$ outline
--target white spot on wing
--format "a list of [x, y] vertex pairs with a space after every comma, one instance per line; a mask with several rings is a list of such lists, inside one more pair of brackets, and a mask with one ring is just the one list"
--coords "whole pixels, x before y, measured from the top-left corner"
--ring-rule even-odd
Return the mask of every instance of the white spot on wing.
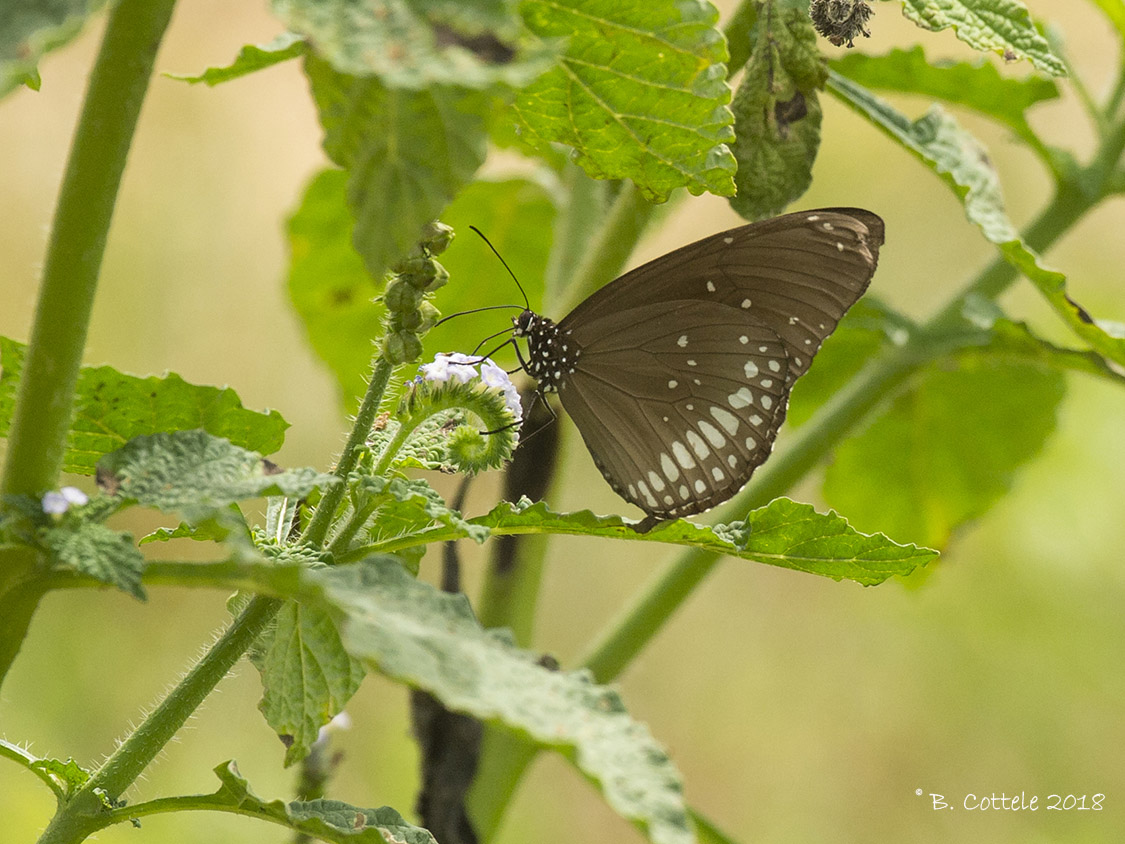
[[773, 402], [772, 398], [767, 395], [763, 395], [760, 400], [762, 407], [767, 411], [771, 409]]
[[712, 475], [716, 481], [722, 481], [725, 476], [721, 468], [717, 467], [712, 467]]
[[741, 306], [743, 309], [747, 309], [751, 308], [752, 304], [751, 299], [747, 298], [742, 301]]
[[710, 443], [716, 448], [723, 448], [726, 444], [726, 439], [712, 424], [702, 420], [698, 423], [699, 428]]
[[669, 380], [668, 383], [668, 388], [670, 389], [674, 389], [678, 386], [678, 382], [674, 380]]
[[714, 282], [710, 280], [706, 282], [706, 287], [709, 292], [713, 293], [717, 290]]
[[729, 434], [733, 436], [737, 431], [739, 423], [738, 419], [734, 415], [722, 408], [717, 406], [710, 407], [710, 414], [723, 428]]
[[781, 368], [779, 363], [777, 360], [771, 359], [768, 363], [769, 369], [775, 373], [779, 373]]
[[740, 343], [745, 345], [749, 342], [749, 338], [745, 335], [743, 335], [739, 337], [739, 339]]
[[688, 430], [686, 437], [696, 456], [701, 460], [707, 458], [710, 452], [703, 440], [694, 430]]
[[695, 480], [694, 487], [696, 492], [702, 494], [706, 489], [706, 485], [703, 480]]
[[727, 236], [729, 237], [723, 237], [723, 242], [728, 245], [732, 244], [735, 238]]
[[749, 417], [749, 422], [755, 427], [760, 427], [763, 423], [763, 418], [756, 414]]
[[748, 388], [744, 387], [734, 393], [728, 396], [728, 403], [735, 409], [741, 409], [753, 404], [753, 396], [751, 392]]
[[672, 451], [675, 458], [682, 468], [686, 469], [690, 469], [696, 466], [694, 459], [691, 456], [686, 447], [679, 441], [672, 442]]
[[[674, 483], [679, 477], [679, 471], [672, 459], [665, 453], [660, 454], [661, 468], [669, 483]], [[690, 461], [690, 455], [686, 455]], [[674, 442], [674, 446], [679, 444]], [[680, 444], [680, 449], [684, 448]]]
[[744, 366], [745, 377], [749, 378], [753, 378], [759, 374], [759, 370], [756, 364], [753, 360], [748, 360]]
[[663, 479], [654, 471], [650, 470], [648, 473], [648, 479], [653, 489], [657, 492], [663, 491], [665, 485]]
[[687, 334], [680, 336], [677, 341], [677, 345], [682, 348], [687, 346], [688, 341]]

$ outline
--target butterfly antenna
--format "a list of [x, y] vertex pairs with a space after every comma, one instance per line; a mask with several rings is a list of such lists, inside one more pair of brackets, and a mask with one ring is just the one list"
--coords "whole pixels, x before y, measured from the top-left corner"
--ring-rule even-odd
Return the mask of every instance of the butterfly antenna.
[[480, 236], [497, 257], [513, 279], [520, 291], [525, 301], [525, 309], [530, 310], [530, 306], [528, 298], [522, 286], [513, 272], [499, 252], [482, 232], [474, 226], [469, 227], [479, 236]]
[[456, 317], [472, 314], [480, 312], [498, 309], [523, 309], [518, 305], [494, 305], [492, 306], [485, 306], [472, 309], [451, 314], [442, 318], [435, 323], [431, 328], [435, 328], [448, 321]]

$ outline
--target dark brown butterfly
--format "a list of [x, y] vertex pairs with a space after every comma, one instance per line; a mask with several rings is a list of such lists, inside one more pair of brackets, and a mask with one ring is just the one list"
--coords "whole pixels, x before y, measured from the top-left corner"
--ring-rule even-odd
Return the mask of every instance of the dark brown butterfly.
[[515, 336], [528, 339], [528, 356], [523, 366], [545, 392], [556, 391], [600, 470], [616, 493], [647, 512], [650, 522], [703, 512], [736, 494], [768, 456], [786, 412], [790, 390], [849, 307], [864, 293], [874, 272], [885, 229], [881, 218], [867, 211], [853, 208], [829, 208], [793, 213], [722, 232], [676, 250], [623, 275], [587, 298], [557, 324], [526, 309], [515, 320]]

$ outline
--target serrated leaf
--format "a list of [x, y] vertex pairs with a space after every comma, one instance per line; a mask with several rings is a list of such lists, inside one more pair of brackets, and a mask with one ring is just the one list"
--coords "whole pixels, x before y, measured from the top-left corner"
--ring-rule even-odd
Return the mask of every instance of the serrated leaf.
[[365, 674], [364, 667], [344, 650], [334, 622], [321, 606], [306, 606], [290, 601], [282, 607], [271, 626], [261, 637], [249, 656], [261, 675], [264, 695], [258, 706], [270, 727], [282, 738], [286, 745], [285, 765], [290, 766], [306, 757], [321, 728], [343, 709], [358, 688]]
[[[163, 431], [200, 428], [243, 447], [269, 454], [281, 447], [288, 424], [276, 411], [263, 413], [245, 409], [233, 389], [191, 385], [174, 373], [144, 378], [121, 373], [109, 366], [81, 368], [76, 389], [75, 416], [68, 434], [63, 470], [74, 474], [92, 475], [100, 457], [118, 448], [135, 436]], [[6, 437], [14, 408], [26, 346], [0, 336], [0, 435]]]
[[961, 200], [968, 218], [979, 227], [990, 242], [1001, 244], [1018, 239], [1018, 234], [1006, 214], [998, 176], [983, 145], [944, 110], [934, 104], [923, 117], [913, 121], [859, 85], [831, 71], [829, 88], [845, 102], [928, 165], [950, 186]]
[[488, 528], [466, 521], [458, 511], [449, 507], [437, 492], [424, 479], [387, 478], [375, 476], [363, 478], [363, 489], [378, 502], [368, 534], [370, 541], [377, 543], [419, 533], [435, 525], [440, 525], [456, 529], [479, 544], [484, 542], [491, 534]]
[[[200, 518], [191, 523], [182, 522], [175, 528], [162, 527], [143, 537], [137, 544], [141, 545], [153, 542], [165, 542], [180, 539], [189, 539], [202, 542], [223, 542], [230, 538], [232, 531], [232, 524], [240, 524], [244, 526], [245, 522], [237, 505], [232, 503], [229, 508], [231, 518], [211, 517]], [[239, 533], [246, 536], [245, 530]]]
[[79, 34], [87, 19], [96, 13], [105, 4], [105, 0], [22, 0], [0, 6], [0, 98], [22, 83], [38, 91], [41, 83], [36, 65], [46, 53], [68, 43]]
[[447, 85], [484, 90], [503, 85], [520, 87], [548, 68], [550, 53], [541, 47], [533, 53], [519, 50], [521, 29], [514, 1], [437, 3], [428, 0], [373, 0], [360, 4], [343, 0], [273, 0], [272, 9], [291, 29], [309, 38], [319, 55], [341, 73], [378, 77], [386, 87], [423, 90], [433, 85]]
[[807, 9], [778, 4], [772, 0], [760, 8], [757, 21], [757, 41], [731, 108], [735, 116], [735, 141], [731, 148], [738, 163], [737, 194], [729, 199], [732, 208], [744, 218], [754, 220], [776, 215], [806, 191], [811, 181], [811, 169], [819, 147], [822, 112], [817, 95], [827, 75]]
[[354, 220], [348, 208], [346, 190], [348, 175], [345, 171], [332, 169], [317, 173], [306, 189], [299, 207], [287, 223], [290, 258], [288, 289], [290, 299], [305, 328], [310, 345], [335, 376], [343, 404], [353, 411], [364, 391], [374, 349], [373, 342], [382, 333], [385, 308], [372, 300], [382, 291], [382, 284], [376, 284], [352, 243]]
[[1066, 76], [1065, 64], [1051, 50], [1045, 38], [1039, 34], [1031, 20], [1026, 6], [1016, 0], [903, 0], [903, 12], [905, 17], [926, 30], [939, 31], [952, 27], [958, 39], [978, 50], [998, 53], [1007, 59], [1023, 58], [1032, 62], [1038, 69], [1055, 76]]
[[[636, 532], [635, 524], [616, 516], [598, 516], [587, 510], [569, 513], [554, 513], [542, 502], [499, 503], [490, 513], [469, 521], [490, 528], [494, 535], [549, 533], [607, 537], [642, 542], [657, 542], [685, 546], [837, 579], [849, 579], [865, 585], [875, 585], [894, 575], [906, 575], [937, 556], [933, 550], [895, 543], [882, 534], [863, 534], [851, 528], [846, 520], [834, 513], [819, 514], [809, 505], [779, 498], [762, 508], [752, 511], [745, 520], [712, 526], [700, 525], [683, 519], [664, 522], [644, 534]], [[432, 541], [460, 538], [457, 533], [436, 531], [427, 538]], [[397, 551], [401, 544], [392, 541], [379, 546], [379, 550]]]
[[285, 61], [304, 55], [307, 50], [307, 44], [301, 36], [290, 32], [283, 32], [267, 45], [247, 45], [241, 48], [235, 60], [229, 65], [222, 67], [211, 67], [196, 76], [180, 74], [164, 73], [166, 77], [186, 82], [190, 84], [204, 83], [213, 86], [242, 77]]
[[1101, 356], [1125, 368], [1125, 326], [1096, 319], [1079, 304], [1071, 298], [1066, 289], [1066, 275], [1043, 267], [1038, 256], [1020, 241], [1016, 240], [1000, 245], [1005, 258], [1032, 282], [1059, 316], [1064, 320], [1076, 334], [1088, 343]]
[[271, 495], [282, 495], [300, 498], [309, 494], [313, 489], [330, 485], [337, 480], [333, 476], [319, 473], [309, 468], [278, 471], [255, 453], [236, 446], [227, 441], [197, 430], [162, 433], [134, 438], [122, 448], [102, 458], [98, 465], [99, 480], [111, 494], [162, 510], [216, 510], [236, 501]]
[[859, 84], [871, 88], [925, 95], [970, 108], [1002, 123], [1035, 148], [1042, 149], [1042, 143], [1026, 121], [1025, 112], [1035, 104], [1059, 97], [1058, 88], [1054, 81], [1033, 75], [1020, 79], [1002, 77], [993, 63], [983, 60], [976, 63], [942, 61], [931, 63], [926, 59], [922, 46], [916, 46], [909, 50], [896, 49], [882, 56], [869, 56], [854, 51], [829, 63], [832, 69]]
[[1009, 490], [1016, 472], [1039, 451], [1055, 427], [1056, 411], [1066, 391], [1062, 374], [1035, 364], [1010, 364], [983, 356], [959, 359], [959, 365], [933, 365], [921, 371], [915, 380], [864, 432], [840, 445], [825, 477], [824, 497], [860, 525], [871, 525], [900, 536], [908, 536], [935, 547], [945, 547], [956, 528], [982, 515]]
[[706, 191], [726, 196], [734, 192], [735, 161], [726, 144], [733, 140], [730, 92], [726, 84], [726, 45], [716, 26], [718, 15], [711, 3], [692, 0], [527, 0], [520, 6], [527, 28], [544, 39], [566, 39], [557, 65], [518, 93], [513, 109], [524, 139], [537, 148], [560, 142], [573, 147], [575, 159], [594, 179], [631, 179], [647, 199], [663, 202], [674, 188], [685, 187], [694, 195]]
[[322, 590], [323, 600], [339, 615], [341, 632], [348, 651], [388, 676], [429, 692], [448, 708], [522, 732], [538, 744], [564, 753], [599, 787], [610, 806], [660, 844], [688, 844], [694, 840], [683, 801], [681, 778], [663, 749], [653, 739], [647, 728], [629, 717], [618, 694], [611, 688], [593, 684], [586, 672], [551, 671], [538, 664], [536, 654], [518, 650], [508, 640], [480, 627], [464, 595], [445, 593], [410, 577], [394, 558], [375, 557], [360, 565], [331, 567], [307, 573], [308, 580]]
[[198, 807], [261, 817], [316, 838], [338, 844], [438, 844], [427, 830], [409, 824], [392, 808], [363, 809], [337, 800], [294, 801], [287, 803], [280, 800], [266, 801], [254, 794], [232, 760], [219, 765], [214, 770], [222, 784], [214, 794], [198, 798]]
[[74, 519], [68, 519], [44, 531], [43, 542], [48, 551], [53, 568], [61, 568], [73, 570], [115, 587], [141, 600], [146, 598], [141, 582], [144, 559], [134, 542], [131, 534], [112, 530], [101, 523]]
[[423, 225], [437, 217], [460, 188], [467, 184], [484, 160], [486, 149], [485, 117], [491, 107], [486, 97], [478, 92], [438, 84], [421, 91], [387, 89], [376, 77], [361, 78], [340, 73], [312, 54], [306, 58], [305, 66], [325, 134], [324, 148], [333, 162], [348, 170], [347, 199], [355, 221], [353, 241], [371, 276], [377, 279], [416, 244]]

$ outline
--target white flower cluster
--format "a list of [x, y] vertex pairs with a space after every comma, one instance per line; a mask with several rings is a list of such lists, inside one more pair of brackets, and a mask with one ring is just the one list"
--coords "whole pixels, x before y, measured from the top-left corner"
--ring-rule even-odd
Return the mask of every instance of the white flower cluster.
[[88, 496], [76, 487], [67, 486], [58, 491], [51, 491], [44, 494], [41, 500], [41, 506], [44, 513], [55, 515], [61, 515], [67, 512], [71, 506], [82, 506], [89, 502]]
[[519, 393], [506, 371], [489, 359], [470, 356], [462, 353], [438, 353], [432, 363], [424, 364], [420, 368], [425, 380], [437, 383], [443, 383], [451, 380], [457, 383], [466, 383], [479, 375], [475, 365], [480, 364], [479, 377], [485, 386], [497, 389], [503, 394], [506, 405], [516, 422], [521, 422], [523, 414]]

